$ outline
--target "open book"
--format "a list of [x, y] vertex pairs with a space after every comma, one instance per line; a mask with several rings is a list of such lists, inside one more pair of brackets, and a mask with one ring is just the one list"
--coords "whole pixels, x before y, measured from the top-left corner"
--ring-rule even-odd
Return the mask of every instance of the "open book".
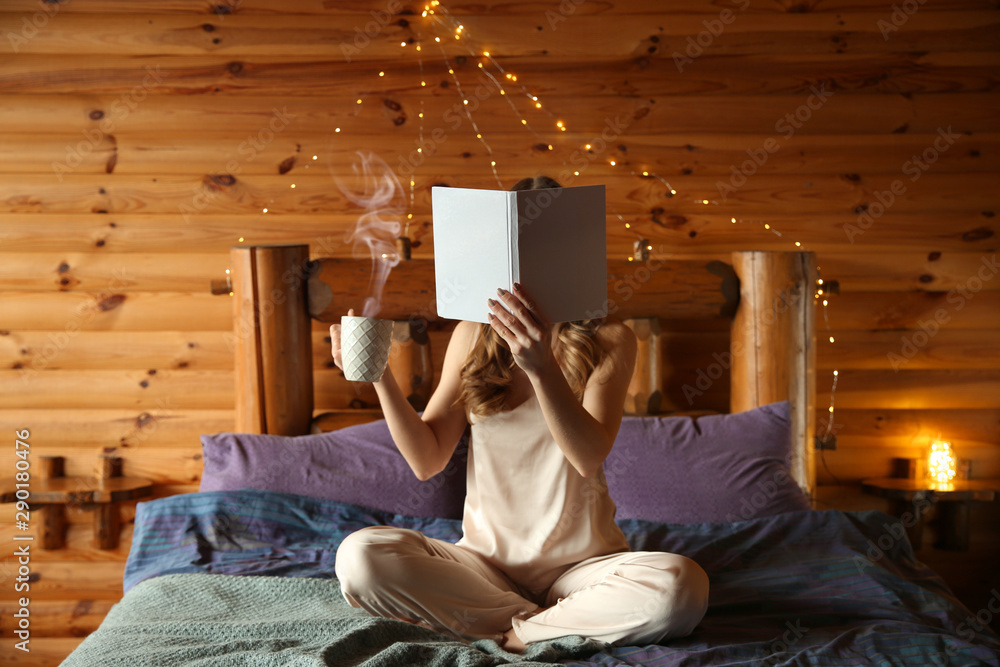
[[489, 310], [487, 298], [497, 298], [497, 288], [511, 290], [517, 281], [535, 302], [540, 312], [552, 323], [605, 317], [607, 310], [607, 278], [605, 188], [600, 185], [521, 191], [503, 191], [441, 187], [432, 187], [433, 231], [437, 312], [440, 317], [486, 323]]

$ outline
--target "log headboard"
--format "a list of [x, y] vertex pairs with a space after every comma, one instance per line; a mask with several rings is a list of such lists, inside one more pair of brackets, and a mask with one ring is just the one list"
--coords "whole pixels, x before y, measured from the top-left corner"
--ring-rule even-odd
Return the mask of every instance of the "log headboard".
[[[790, 400], [794, 443], [793, 476], [812, 498], [815, 486], [814, 451], [815, 395], [815, 311], [816, 261], [812, 252], [733, 252], [731, 262], [653, 258], [637, 253], [634, 261], [608, 260], [608, 313], [632, 327], [639, 340], [638, 360], [626, 406], [626, 414], [658, 414], [671, 380], [661, 353], [660, 338], [670, 333], [662, 323], [685, 319], [711, 319], [729, 322], [729, 351], [713, 369], [718, 374], [728, 368], [730, 381], [729, 412], [738, 412], [775, 401]], [[332, 323], [367, 297], [371, 260], [309, 257], [309, 245], [245, 245], [232, 248], [228, 288], [234, 296], [234, 329], [232, 345], [236, 356], [236, 432], [300, 435], [322, 428], [323, 416], [314, 414], [312, 321]], [[433, 259], [403, 259], [391, 272], [385, 286], [378, 317], [396, 321], [394, 349], [389, 368], [416, 407], [421, 410], [435, 384], [428, 326], [448, 326], [436, 316]]]

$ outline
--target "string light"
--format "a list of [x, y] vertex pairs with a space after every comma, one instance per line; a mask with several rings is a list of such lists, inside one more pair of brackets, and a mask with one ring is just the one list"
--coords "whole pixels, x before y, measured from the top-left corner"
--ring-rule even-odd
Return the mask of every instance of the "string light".
[[439, 49], [454, 83], [459, 97], [464, 101], [463, 107], [466, 116], [476, 134], [477, 138], [486, 149], [487, 155], [491, 157], [491, 169], [499, 187], [503, 189], [503, 185], [496, 168], [496, 162], [492, 159], [493, 151], [489, 143], [485, 140], [468, 107], [467, 100], [462, 89], [461, 83], [451, 67], [450, 60], [440, 43], [440, 39], [434, 38], [439, 45]]

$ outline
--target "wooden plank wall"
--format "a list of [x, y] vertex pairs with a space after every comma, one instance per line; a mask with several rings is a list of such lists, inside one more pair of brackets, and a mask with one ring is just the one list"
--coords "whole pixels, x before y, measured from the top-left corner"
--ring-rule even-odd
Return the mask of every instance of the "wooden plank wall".
[[[508, 187], [522, 175], [549, 173], [569, 185], [607, 183], [609, 256], [627, 258], [638, 238], [648, 239], [652, 256], [724, 259], [735, 249], [816, 250], [822, 276], [841, 286], [820, 318], [817, 424], [825, 425], [833, 370], [839, 370], [834, 426], [839, 448], [824, 455], [817, 477], [829, 489], [855, 488], [860, 478], [888, 474], [891, 456], [916, 456], [937, 433], [951, 439], [978, 477], [1000, 477], [1000, 281], [997, 277], [1000, 19], [994, 0], [810, 0], [456, 1], [423, 18], [423, 4], [399, 0], [146, 0], [8, 0], [0, 4], [0, 429], [3, 470], [13, 471], [14, 430], [31, 429], [32, 453], [67, 456], [67, 474], [89, 474], [102, 451], [122, 455], [126, 473], [154, 478], [158, 496], [195, 490], [201, 472], [199, 433], [228, 430], [234, 418], [230, 299], [209, 294], [209, 282], [225, 278], [230, 246], [242, 243], [309, 243], [317, 255], [352, 255], [345, 237], [365, 211], [337, 183], [361, 194], [358, 151], [374, 153], [399, 176], [394, 200], [416, 256], [431, 256], [429, 186]], [[69, 549], [33, 554], [31, 655], [3, 647], [0, 663], [53, 664], [98, 624], [119, 593], [130, 530], [114, 552], [94, 550], [86, 512], [72, 511]], [[728, 398], [725, 325], [670, 321], [663, 356], [678, 384], [666, 407], [726, 410]], [[325, 362], [324, 326], [315, 326], [317, 409], [364, 407], [371, 398], [355, 394]], [[0, 553], [0, 622], [6, 643], [13, 605], [14, 558]], [[11, 545], [14, 512], [3, 511], [0, 541]], [[997, 511], [984, 509], [977, 526], [997, 526]], [[501, 96], [486, 72], [505, 85]]]

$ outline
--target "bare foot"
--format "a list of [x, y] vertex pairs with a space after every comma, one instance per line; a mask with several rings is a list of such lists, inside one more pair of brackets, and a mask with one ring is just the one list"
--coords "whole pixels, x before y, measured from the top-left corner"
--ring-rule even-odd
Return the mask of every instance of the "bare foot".
[[526, 648], [526, 646], [518, 637], [512, 628], [504, 633], [503, 640], [501, 646], [505, 651], [516, 654], [522, 654]]

